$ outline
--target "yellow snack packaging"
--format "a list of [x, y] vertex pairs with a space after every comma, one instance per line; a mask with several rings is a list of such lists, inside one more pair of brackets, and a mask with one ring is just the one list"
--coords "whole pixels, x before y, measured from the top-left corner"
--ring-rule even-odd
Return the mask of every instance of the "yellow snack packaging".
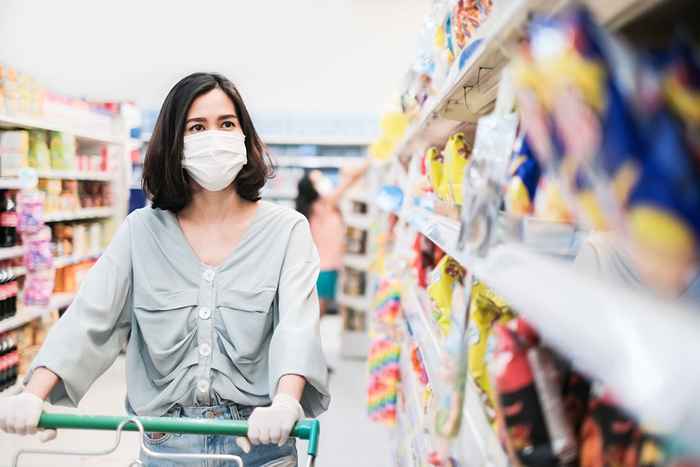
[[469, 317], [470, 322], [468, 332], [469, 347], [468, 354], [468, 365], [469, 371], [477, 387], [480, 391], [491, 422], [495, 420], [494, 400], [489, 378], [487, 363], [487, 356], [489, 348], [489, 338], [496, 323], [505, 323], [513, 319], [514, 315], [507, 304], [484, 284], [480, 282], [475, 282], [472, 289]]
[[455, 260], [448, 256], [444, 256], [440, 261], [433, 273], [433, 279], [427, 290], [430, 297], [434, 305], [434, 316], [442, 334], [446, 335], [450, 329], [453, 291], [455, 286], [463, 282], [466, 272], [464, 268]]
[[450, 197], [457, 205], [463, 205], [463, 182], [466, 169], [470, 160], [471, 151], [471, 147], [467, 144], [464, 132], [458, 132], [449, 138], [445, 148], [445, 177], [448, 184]]

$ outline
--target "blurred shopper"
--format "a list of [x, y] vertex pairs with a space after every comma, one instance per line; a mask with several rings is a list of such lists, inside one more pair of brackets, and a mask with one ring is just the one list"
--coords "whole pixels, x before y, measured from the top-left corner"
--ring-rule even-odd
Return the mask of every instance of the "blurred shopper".
[[298, 193], [296, 201], [296, 209], [309, 220], [312, 235], [320, 256], [320, 271], [317, 286], [320, 303], [321, 317], [325, 314], [330, 304], [335, 301], [338, 277], [342, 264], [344, 249], [345, 228], [339, 204], [344, 194], [365, 174], [369, 164], [365, 161], [362, 165], [349, 170], [337, 188], [333, 189], [332, 184], [320, 171], [307, 172], [298, 183]]
[[[322, 352], [318, 325], [319, 309], [316, 287], [319, 261], [307, 220], [295, 211], [260, 200], [260, 191], [272, 169], [240, 94], [231, 82], [218, 74], [196, 73], [178, 82], [165, 99], [145, 158], [144, 187], [154, 207], [135, 210], [124, 222], [106, 251], [89, 273], [72, 305], [51, 331], [28, 374], [24, 393], [0, 401], [0, 429], [12, 433], [35, 433], [46, 397], [53, 403], [76, 406], [92, 384], [111, 365], [127, 341], [127, 411], [135, 415], [249, 420], [248, 436], [232, 442], [231, 437], [146, 433], [146, 446], [161, 453], [233, 454], [241, 456], [245, 466], [297, 466], [295, 440], [288, 437], [295, 423], [305, 415], [317, 416], [328, 407], [327, 367]], [[174, 465], [172, 461], [141, 456], [147, 466]], [[206, 465], [224, 465], [223, 461], [208, 461]]]

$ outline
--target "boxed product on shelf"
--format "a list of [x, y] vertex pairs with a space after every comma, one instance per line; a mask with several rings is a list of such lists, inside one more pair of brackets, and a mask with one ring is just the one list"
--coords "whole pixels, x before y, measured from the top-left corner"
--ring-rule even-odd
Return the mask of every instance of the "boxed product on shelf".
[[350, 296], [364, 296], [366, 291], [366, 272], [349, 267], [345, 267], [344, 274], [343, 293]]
[[30, 142], [28, 160], [29, 167], [39, 170], [47, 171], [51, 169], [51, 158], [46, 131], [40, 130], [32, 130], [30, 133]]
[[0, 176], [5, 177], [17, 176], [19, 170], [28, 166], [30, 141], [30, 133], [26, 130], [14, 130], [12, 131], [0, 131]]
[[61, 293], [74, 293], [78, 291], [80, 285], [85, 277], [96, 261], [92, 260], [88, 260], [77, 264], [73, 264], [57, 270], [56, 269], [55, 278], [54, 292]]
[[367, 241], [368, 233], [366, 230], [353, 227], [347, 227], [346, 232], [346, 253], [361, 255], [365, 254], [367, 251]]
[[15, 332], [8, 332], [10, 333], [0, 334], [0, 392], [16, 384], [19, 374], [20, 355], [18, 349], [17, 337]]
[[343, 329], [348, 331], [361, 332], [365, 332], [367, 328], [366, 312], [361, 310], [357, 310], [351, 307], [345, 306], [342, 307], [343, 323]]
[[50, 134], [50, 138], [49, 142], [51, 157], [51, 168], [55, 170], [75, 170], [77, 165], [76, 162], [76, 155], [77, 145], [75, 137], [66, 133], [52, 131]]

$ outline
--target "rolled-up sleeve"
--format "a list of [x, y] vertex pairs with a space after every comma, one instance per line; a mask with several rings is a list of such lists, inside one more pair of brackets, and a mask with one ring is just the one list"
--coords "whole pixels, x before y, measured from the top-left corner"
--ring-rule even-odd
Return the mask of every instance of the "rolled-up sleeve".
[[270, 345], [270, 378], [271, 398], [275, 395], [280, 377], [289, 374], [300, 375], [306, 379], [306, 385], [302, 397], [301, 404], [307, 416], [315, 417], [327, 409], [330, 402], [327, 367], [321, 346], [319, 301], [316, 289], [316, 283], [319, 272], [319, 256], [312, 239], [308, 222], [304, 219], [297, 222], [292, 229], [283, 264], [278, 289], [278, 317]]
[[54, 404], [76, 406], [96, 379], [112, 364], [127, 341], [130, 329], [130, 312], [128, 305], [128, 298], [131, 292], [132, 276], [129, 219], [120, 226], [111, 243], [84, 279], [77, 295], [69, 308], [51, 329], [44, 344], [33, 362], [25, 379], [25, 385], [36, 368], [45, 367], [57, 375], [61, 380], [49, 395], [49, 401]]

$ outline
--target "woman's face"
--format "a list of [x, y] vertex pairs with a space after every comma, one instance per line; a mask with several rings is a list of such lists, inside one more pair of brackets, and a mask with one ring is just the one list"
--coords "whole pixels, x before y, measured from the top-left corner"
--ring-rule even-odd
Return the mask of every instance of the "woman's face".
[[185, 131], [185, 136], [198, 133], [204, 131], [213, 130], [237, 132], [242, 132], [236, 111], [233, 103], [225, 92], [219, 88], [216, 88], [196, 98], [191, 105], [187, 115]]

